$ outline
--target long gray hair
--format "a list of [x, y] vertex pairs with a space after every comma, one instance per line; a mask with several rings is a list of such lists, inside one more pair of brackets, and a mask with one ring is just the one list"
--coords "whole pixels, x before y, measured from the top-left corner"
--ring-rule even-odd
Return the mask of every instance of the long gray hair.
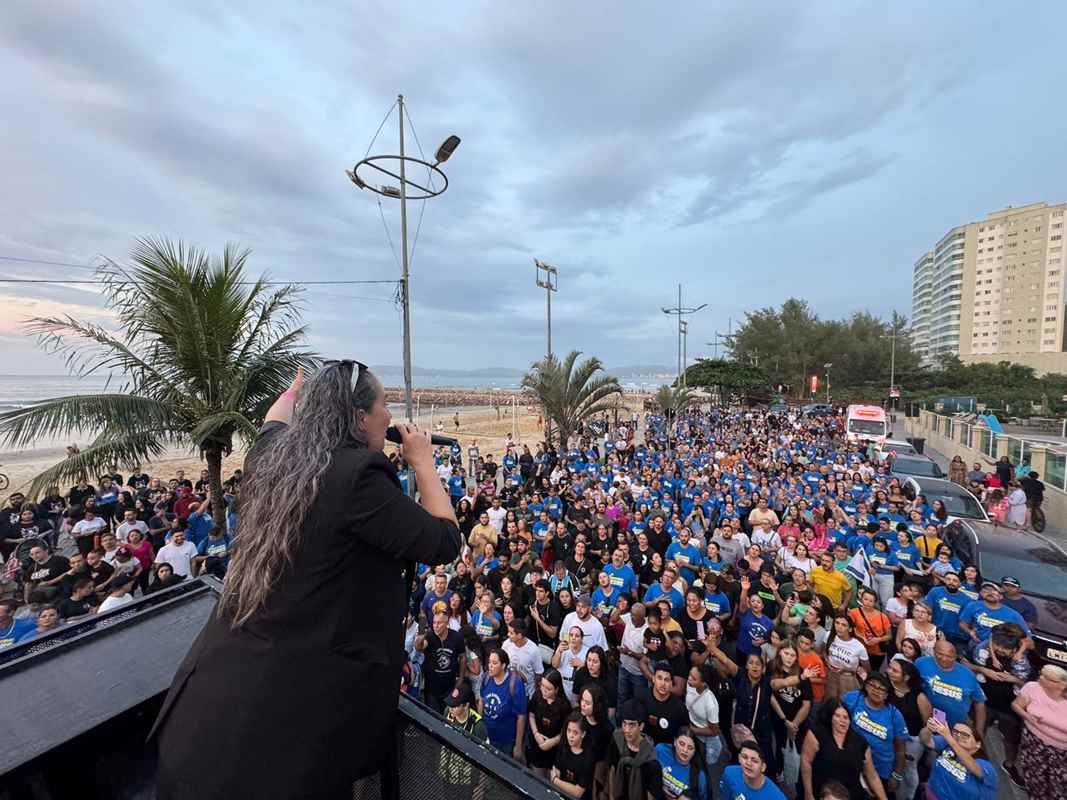
[[278, 434], [264, 451], [256, 454], [241, 486], [237, 508], [240, 522], [218, 612], [229, 611], [234, 629], [242, 625], [261, 609], [286, 568], [291, 567], [301, 542], [304, 524], [317, 496], [323, 477], [331, 465], [336, 448], [350, 440], [367, 444], [358, 423], [379, 397], [381, 383], [367, 370], [361, 370], [354, 388], [352, 384], [353, 362], [330, 362], [304, 383], [290, 426]]

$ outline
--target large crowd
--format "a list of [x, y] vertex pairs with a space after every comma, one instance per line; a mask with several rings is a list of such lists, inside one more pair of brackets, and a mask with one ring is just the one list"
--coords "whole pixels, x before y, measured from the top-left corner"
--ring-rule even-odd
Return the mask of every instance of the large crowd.
[[[455, 447], [437, 452], [438, 474], [449, 490], [467, 546], [452, 565], [418, 566], [406, 628], [403, 690], [462, 730], [521, 763], [565, 793], [588, 800], [820, 798], [826, 800], [992, 798], [1004, 779], [1045, 800], [1067, 797], [1067, 670], [1035, 663], [1030, 627], [1037, 613], [1014, 575], [981, 575], [975, 565], [961, 562], [939, 535], [948, 515], [941, 503], [904, 495], [875, 447], [845, 442], [841, 419], [734, 409], [691, 412], [669, 422], [657, 414], [584, 428], [565, 449], [509, 443], [499, 456]], [[221, 498], [213, 498], [205, 473], [195, 482], [180, 474], [162, 481], [137, 471], [50, 491], [36, 503], [14, 493], [0, 513], [0, 649], [50, 634], [67, 623], [112, 609], [201, 573], [225, 576], [241, 474], [228, 478]], [[464, 758], [442, 752], [438, 767], [443, 784], [477, 797], [480, 777]], [[994, 764], [985, 745], [993, 726], [1003, 741], [1004, 758]], [[998, 478], [972, 470], [962, 477], [978, 489]]]
[[[1038, 798], [1067, 798], [1067, 670], [1037, 663], [1030, 627], [1037, 615], [1016, 575], [982, 575], [940, 538], [949, 515], [940, 501], [904, 494], [877, 446], [845, 441], [842, 416], [814, 417], [736, 409], [688, 413], [670, 422], [654, 414], [582, 432], [563, 449], [510, 444], [500, 456], [440, 449], [437, 473], [449, 489], [467, 546], [455, 564], [419, 567], [407, 626], [404, 689], [456, 726], [523, 764], [567, 794], [593, 800], [829, 798], [964, 799], [993, 797], [1006, 779]], [[1016, 477], [977, 467], [955, 476], [989, 503], [1001, 503]], [[441, 758], [441, 778], [468, 798], [479, 778], [458, 759]], [[995, 726], [1005, 755], [993, 762], [985, 741]]]

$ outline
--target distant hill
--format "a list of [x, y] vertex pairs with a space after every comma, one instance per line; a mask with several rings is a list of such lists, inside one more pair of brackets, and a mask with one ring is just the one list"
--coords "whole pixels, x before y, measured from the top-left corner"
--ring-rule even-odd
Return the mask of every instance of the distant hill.
[[653, 365], [631, 365], [629, 366], [607, 367], [606, 372], [617, 377], [643, 376], [656, 375], [667, 375], [671, 376], [675, 375], [677, 369], [676, 366]]

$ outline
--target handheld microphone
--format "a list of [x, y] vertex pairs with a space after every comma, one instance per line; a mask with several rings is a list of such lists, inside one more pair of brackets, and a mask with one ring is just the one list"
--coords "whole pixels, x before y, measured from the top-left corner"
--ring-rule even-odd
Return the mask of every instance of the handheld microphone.
[[[431, 436], [431, 444], [434, 446], [446, 446], [450, 447], [457, 444], [457, 440], [451, 437], [433, 433]], [[390, 426], [386, 429], [385, 436], [386, 440], [398, 444], [402, 444], [402, 440], [399, 430], [394, 426]]]

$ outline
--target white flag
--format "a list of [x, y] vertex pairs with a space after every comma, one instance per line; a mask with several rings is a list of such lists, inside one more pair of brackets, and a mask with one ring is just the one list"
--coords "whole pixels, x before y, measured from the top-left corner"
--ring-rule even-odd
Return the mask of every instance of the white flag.
[[873, 570], [865, 550], [861, 547], [852, 557], [843, 570], [844, 574], [853, 578], [864, 585], [873, 588]]

